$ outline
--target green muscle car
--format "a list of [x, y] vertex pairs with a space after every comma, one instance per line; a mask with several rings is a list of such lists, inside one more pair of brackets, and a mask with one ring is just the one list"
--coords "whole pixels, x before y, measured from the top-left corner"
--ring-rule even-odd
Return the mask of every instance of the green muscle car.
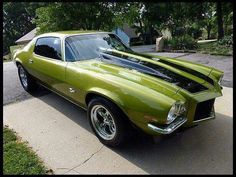
[[63, 31], [44, 34], [37, 36], [23, 48], [15, 52], [14, 59], [22, 86], [26, 91], [31, 92], [40, 84], [83, 108], [87, 110], [87, 114], [91, 127], [95, 134], [102, 143], [111, 146], [118, 146], [127, 140], [130, 133], [131, 128], [135, 127], [142, 130], [146, 133], [152, 135], [170, 134], [180, 127], [190, 127], [195, 125], [202, 121], [213, 119], [215, 118], [214, 103], [216, 97], [222, 96], [222, 89], [220, 82], [223, 76], [223, 72], [213, 68], [183, 60], [145, 54], [136, 53], [126, 46], [122, 42], [115, 34], [107, 32], [85, 31]]

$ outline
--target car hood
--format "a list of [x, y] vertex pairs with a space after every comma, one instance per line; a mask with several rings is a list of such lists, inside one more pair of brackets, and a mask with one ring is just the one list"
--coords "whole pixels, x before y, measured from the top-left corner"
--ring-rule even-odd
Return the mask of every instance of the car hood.
[[145, 55], [137, 53], [129, 52], [123, 52], [115, 50], [108, 50], [100, 53], [100, 59], [96, 60], [100, 62], [94, 62], [92, 67], [96, 72], [100, 72], [115, 76], [135, 82], [160, 92], [170, 92], [174, 94], [178, 92], [178, 90], [183, 89], [191, 93], [195, 93], [207, 90], [210, 84], [214, 84], [214, 81], [208, 76], [212, 70], [206, 67], [205, 72], [200, 72], [191, 68], [183, 66], [183, 61], [181, 64], [177, 64], [167, 59]]

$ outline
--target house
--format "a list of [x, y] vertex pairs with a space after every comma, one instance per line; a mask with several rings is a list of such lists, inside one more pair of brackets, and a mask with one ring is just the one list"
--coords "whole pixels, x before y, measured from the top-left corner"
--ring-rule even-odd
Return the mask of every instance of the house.
[[135, 29], [130, 27], [128, 24], [124, 24], [123, 27], [119, 27], [112, 31], [115, 33], [115, 34], [119, 36], [120, 39], [121, 37], [122, 42], [123, 42], [128, 46], [132, 45], [133, 40], [134, 41], [138, 41], [139, 40], [139, 36], [136, 34]]
[[34, 29], [20, 38], [16, 41], [14, 42], [18, 45], [25, 45], [33, 39], [36, 35], [36, 29], [38, 28], [34, 28]]
[[36, 29], [38, 28], [35, 28], [29, 32], [14, 42], [18, 45], [10, 46], [10, 51], [11, 59], [16, 50], [22, 48], [36, 36]]

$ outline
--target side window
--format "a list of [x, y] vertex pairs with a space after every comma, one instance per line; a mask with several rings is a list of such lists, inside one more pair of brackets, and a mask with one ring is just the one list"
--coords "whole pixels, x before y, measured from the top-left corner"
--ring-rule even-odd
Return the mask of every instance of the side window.
[[36, 42], [34, 50], [34, 53], [42, 56], [51, 58], [59, 60], [61, 60], [61, 40], [59, 38], [55, 37], [41, 37], [43, 38], [39, 38]]
[[75, 59], [72, 48], [71, 47], [67, 41], [65, 41], [65, 57], [66, 61], [71, 61], [71, 62], [75, 61]]

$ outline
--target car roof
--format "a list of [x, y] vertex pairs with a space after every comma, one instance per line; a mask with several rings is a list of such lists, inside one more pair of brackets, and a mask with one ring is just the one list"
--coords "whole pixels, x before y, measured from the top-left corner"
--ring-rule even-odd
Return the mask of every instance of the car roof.
[[48, 37], [46, 36], [55, 37], [65, 37], [74, 35], [87, 34], [91, 34], [106, 33], [110, 33], [108, 32], [102, 31], [86, 30], [74, 30], [70, 31], [61, 31], [46, 33], [42, 34], [38, 36], [37, 37], [37, 38], [42, 37]]

